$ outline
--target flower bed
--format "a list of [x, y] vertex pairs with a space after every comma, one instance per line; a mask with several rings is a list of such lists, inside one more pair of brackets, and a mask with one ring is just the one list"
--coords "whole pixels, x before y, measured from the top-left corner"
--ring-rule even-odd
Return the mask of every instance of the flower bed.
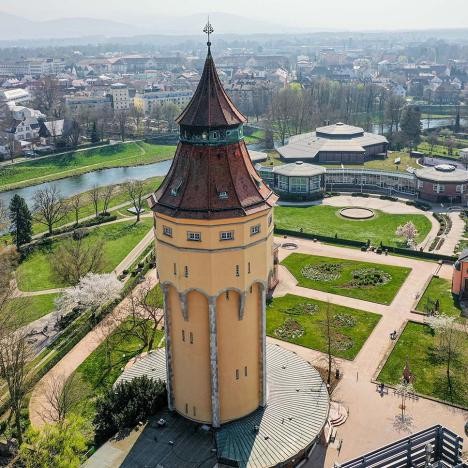
[[299, 338], [303, 336], [305, 331], [301, 324], [295, 320], [288, 317], [279, 328], [275, 329], [274, 333], [278, 338], [285, 339], [294, 339]]
[[338, 263], [322, 263], [324, 264], [312, 265], [307, 265], [301, 270], [301, 274], [305, 277], [309, 279], [323, 281], [333, 281], [338, 279], [341, 275], [342, 265]]
[[376, 268], [362, 268], [364, 269], [354, 270], [352, 273], [353, 279], [349, 282], [347, 286], [352, 288], [371, 287], [381, 286], [390, 282], [393, 277], [388, 273]]

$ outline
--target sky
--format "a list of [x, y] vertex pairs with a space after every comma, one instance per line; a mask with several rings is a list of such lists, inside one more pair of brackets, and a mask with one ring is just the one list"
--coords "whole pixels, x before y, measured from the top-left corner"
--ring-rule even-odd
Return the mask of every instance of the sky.
[[136, 22], [152, 16], [184, 16], [201, 13], [220, 12], [246, 16], [272, 24], [283, 24], [290, 27], [320, 29], [346, 30], [451, 28], [468, 27], [468, 0], [275, 0], [177, 0], [173, 1], [161, 0], [26, 0], [19, 2], [8, 0], [0, 0], [0, 11], [38, 20], [66, 17], [84, 17], [103, 18], [127, 22]]

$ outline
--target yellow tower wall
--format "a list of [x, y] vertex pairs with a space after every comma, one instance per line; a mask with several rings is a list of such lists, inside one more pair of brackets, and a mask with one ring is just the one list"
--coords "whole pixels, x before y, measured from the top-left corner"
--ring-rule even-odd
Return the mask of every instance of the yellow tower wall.
[[255, 285], [247, 292], [242, 320], [239, 320], [239, 309], [240, 295], [234, 291], [229, 291], [229, 300], [224, 293], [217, 298], [218, 349], [219, 383], [220, 415], [221, 424], [248, 414], [258, 408], [261, 403], [259, 357], [260, 349], [260, 329], [261, 311], [259, 301], [259, 286]]
[[[156, 255], [159, 278], [165, 290], [167, 339], [169, 401], [173, 408], [184, 416], [200, 422], [216, 425], [248, 415], [265, 401], [265, 389], [263, 380], [264, 324], [264, 296], [269, 274], [273, 267], [272, 247], [273, 239], [273, 225], [271, 209], [243, 218], [216, 221], [175, 219], [159, 214], [155, 214]], [[187, 241], [187, 232], [200, 232], [201, 241]], [[220, 240], [220, 232], [232, 231], [234, 240]], [[252, 234], [252, 226], [259, 226], [259, 232]], [[193, 344], [189, 341], [192, 332]]]

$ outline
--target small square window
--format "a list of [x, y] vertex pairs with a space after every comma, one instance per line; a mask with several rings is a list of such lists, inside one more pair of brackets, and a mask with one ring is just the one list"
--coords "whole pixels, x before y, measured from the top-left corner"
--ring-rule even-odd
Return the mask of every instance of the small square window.
[[163, 233], [165, 236], [172, 237], [172, 228], [168, 226], [164, 226], [163, 224]]
[[228, 199], [228, 193], [225, 191], [220, 191], [218, 195], [219, 199], [225, 200], [223, 199]]
[[256, 224], [258, 225], [251, 226], [250, 230], [250, 234], [252, 235], [256, 235], [256, 234], [260, 233], [260, 224]]
[[189, 232], [191, 231], [187, 232], [187, 240], [192, 241], [201, 241], [201, 233], [199, 232]]
[[234, 232], [232, 231], [222, 231], [224, 232], [220, 232], [220, 240], [233, 240], [234, 238]]

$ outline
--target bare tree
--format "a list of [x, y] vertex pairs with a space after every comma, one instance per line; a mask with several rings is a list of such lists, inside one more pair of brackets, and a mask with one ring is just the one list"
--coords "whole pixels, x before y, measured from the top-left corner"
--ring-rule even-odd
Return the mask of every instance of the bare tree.
[[38, 222], [47, 226], [49, 234], [52, 234], [54, 225], [63, 220], [69, 214], [69, 205], [62, 197], [57, 185], [52, 185], [45, 188], [37, 190], [34, 194], [33, 198], [34, 202], [33, 209], [34, 213], [33, 218]]
[[77, 389], [74, 375], [68, 378], [63, 375], [52, 374], [45, 389], [45, 395], [47, 404], [43, 410], [42, 416], [45, 421], [52, 421], [56, 423], [62, 423], [71, 412], [79, 401], [81, 396]]
[[283, 145], [285, 144], [286, 137], [290, 134], [291, 122], [293, 118], [295, 101], [296, 101], [294, 91], [290, 89], [282, 89], [273, 96], [270, 112], [269, 119], [280, 138]]
[[75, 230], [74, 238], [70, 238], [60, 244], [53, 256], [52, 263], [54, 269], [58, 276], [68, 283], [74, 285], [78, 283], [82, 277], [89, 273], [99, 271], [103, 264], [104, 259], [103, 254], [103, 241], [99, 240], [91, 242], [86, 241], [85, 236]]
[[0, 200], [0, 231], [1, 231], [7, 228], [9, 220], [8, 211], [7, 207], [6, 206], [3, 201], [4, 200]]
[[115, 113], [115, 119], [117, 124], [120, 137], [122, 142], [124, 142], [126, 138], [127, 133], [128, 121], [128, 112], [124, 110], [122, 110]]
[[59, 108], [60, 101], [63, 95], [57, 79], [51, 76], [47, 76], [39, 81], [38, 85], [35, 89], [34, 95], [35, 97], [35, 106], [45, 114], [49, 116], [59, 117], [60, 113]]
[[428, 143], [430, 147], [430, 152], [432, 156], [433, 152], [434, 147], [438, 142], [438, 136], [437, 132], [430, 132], [427, 138]]
[[108, 210], [112, 195], [114, 190], [114, 186], [111, 185], [104, 187], [102, 191], [103, 207], [102, 213], [104, 214], [108, 212]]
[[75, 224], [79, 224], [79, 213], [82, 206], [82, 195], [83, 194], [79, 193], [70, 198], [70, 206], [74, 213], [75, 219]]
[[161, 324], [164, 317], [162, 308], [163, 304], [162, 293], [159, 284], [153, 288], [148, 280], [132, 293], [129, 302], [129, 311], [132, 318], [132, 325], [131, 330], [126, 330], [126, 333], [130, 333], [137, 337], [142, 343], [144, 351], [153, 349], [157, 331]]
[[453, 398], [454, 389], [453, 380], [453, 368], [460, 359], [460, 354], [463, 344], [468, 338], [466, 327], [456, 322], [454, 316], [448, 316], [444, 314], [429, 316], [427, 320], [430, 327], [435, 331], [436, 337], [436, 351], [440, 359], [445, 362], [447, 383], [450, 397]]
[[325, 319], [323, 322], [323, 328], [325, 336], [326, 344], [327, 371], [327, 385], [330, 386], [331, 384], [332, 366], [334, 361], [333, 354], [332, 354], [336, 347], [336, 327], [333, 318], [331, 309], [331, 305], [328, 300], [325, 312]]
[[67, 132], [66, 137], [68, 143], [72, 148], [76, 148], [79, 144], [81, 136], [82, 130], [80, 122], [76, 119], [73, 119], [73, 120]]
[[460, 156], [459, 160], [465, 167], [465, 170], [468, 170], [468, 153], [463, 153], [461, 157]]
[[142, 181], [136, 180], [132, 180], [134, 181], [129, 181], [126, 185], [128, 194], [131, 199], [136, 212], [137, 222], [141, 221], [140, 220], [141, 212], [143, 203], [144, 191], [144, 185]]
[[98, 217], [99, 211], [99, 203], [101, 196], [101, 190], [99, 186], [95, 185], [94, 185], [90, 193], [91, 200], [93, 204], [96, 218]]
[[31, 357], [31, 351], [27, 341], [27, 336], [25, 331], [17, 330], [18, 331], [5, 333], [0, 336], [0, 376], [4, 381], [8, 390], [9, 398], [8, 402], [10, 410], [9, 422], [13, 419], [16, 435], [20, 445], [22, 442], [21, 412], [24, 405], [26, 395], [30, 389], [31, 382], [28, 376], [27, 367]]

